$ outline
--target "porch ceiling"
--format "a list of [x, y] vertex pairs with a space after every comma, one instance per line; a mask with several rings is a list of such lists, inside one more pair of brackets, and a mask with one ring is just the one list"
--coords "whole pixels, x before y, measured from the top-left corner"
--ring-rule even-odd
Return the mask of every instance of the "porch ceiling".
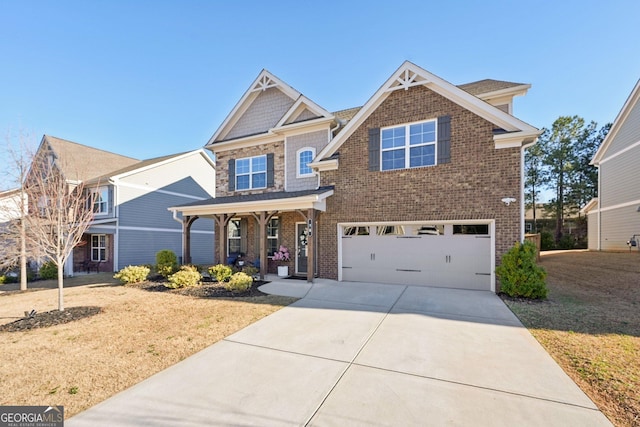
[[216, 198], [168, 208], [171, 212], [180, 212], [184, 216], [207, 216], [232, 213], [238, 214], [267, 211], [289, 211], [313, 209], [321, 211], [326, 211], [326, 199], [334, 193], [334, 186], [327, 186], [313, 190], [290, 192], [272, 192], [244, 195], [238, 195]]

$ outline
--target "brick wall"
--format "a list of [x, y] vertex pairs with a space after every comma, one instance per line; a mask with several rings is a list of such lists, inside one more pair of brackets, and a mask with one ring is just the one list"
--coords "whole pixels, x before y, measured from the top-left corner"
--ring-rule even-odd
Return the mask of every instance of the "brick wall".
[[[334, 195], [327, 200], [327, 211], [321, 215], [318, 232], [321, 244], [319, 256], [319, 272], [321, 277], [338, 278], [337, 227], [338, 222], [393, 221], [496, 219], [496, 266], [504, 252], [520, 238], [520, 207], [518, 202], [507, 206], [500, 200], [504, 197], [520, 198], [520, 148], [495, 149], [492, 134], [494, 125], [423, 86], [393, 92], [339, 148], [339, 170], [321, 173], [321, 185], [335, 185]], [[436, 166], [402, 170], [369, 172], [368, 167], [368, 129], [436, 118], [445, 115], [451, 115], [451, 162]]]

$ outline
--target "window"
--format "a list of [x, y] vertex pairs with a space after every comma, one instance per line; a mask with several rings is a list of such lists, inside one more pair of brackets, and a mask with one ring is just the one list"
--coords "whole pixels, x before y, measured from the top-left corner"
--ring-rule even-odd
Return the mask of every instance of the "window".
[[267, 226], [267, 255], [272, 256], [279, 248], [279, 224], [280, 226], [279, 218], [271, 218]]
[[467, 224], [465, 225], [453, 225], [453, 234], [456, 235], [489, 235], [489, 224]]
[[239, 219], [232, 219], [228, 224], [228, 255], [232, 253], [237, 253], [241, 252], [241, 235], [242, 237], [241, 220]]
[[381, 166], [382, 170], [391, 170], [436, 165], [436, 119], [424, 122], [416, 123], [395, 127], [382, 129], [381, 134]]
[[425, 225], [421, 225], [417, 227], [416, 226], [415, 233], [417, 235], [443, 235], [444, 233], [444, 226], [442, 225], [426, 224]]
[[102, 234], [95, 234], [91, 236], [91, 260], [95, 262], [105, 261], [107, 260], [106, 255], [106, 235]]
[[240, 159], [235, 160], [235, 190], [261, 189], [267, 187], [267, 160], [266, 155]]
[[314, 175], [312, 168], [308, 164], [312, 161], [315, 156], [315, 149], [307, 147], [298, 150], [297, 155], [297, 177], [308, 177]]
[[344, 236], [365, 235], [369, 235], [369, 227], [365, 226], [348, 226], [343, 228], [343, 234]]
[[389, 235], [402, 236], [406, 233], [403, 226], [393, 225], [385, 225], [383, 226], [377, 226], [376, 234], [380, 236]]
[[101, 188], [91, 189], [91, 201], [92, 205], [93, 213], [97, 215], [104, 214], [108, 214], [109, 194], [108, 187], [99, 187]]

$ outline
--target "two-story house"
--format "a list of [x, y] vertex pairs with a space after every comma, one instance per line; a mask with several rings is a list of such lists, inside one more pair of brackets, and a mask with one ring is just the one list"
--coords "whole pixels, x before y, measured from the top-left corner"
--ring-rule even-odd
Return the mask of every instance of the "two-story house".
[[291, 251], [290, 274], [350, 281], [396, 283], [474, 289], [496, 290], [494, 269], [502, 254], [524, 237], [523, 148], [536, 142], [539, 130], [512, 116], [512, 97], [525, 94], [531, 85], [490, 80], [456, 86], [407, 61], [391, 75], [363, 106], [333, 113], [324, 109], [272, 74], [262, 71], [205, 146], [215, 154], [217, 169], [217, 198], [171, 207], [183, 215], [186, 234], [198, 218], [214, 218], [216, 225], [216, 259], [223, 262], [229, 253], [239, 252], [260, 263], [262, 275], [274, 269], [270, 257], [282, 244]]
[[[155, 264], [155, 253], [163, 249], [170, 249], [178, 254], [182, 254], [182, 219], [171, 215], [166, 208], [177, 203], [205, 200], [215, 195], [215, 170], [213, 161], [203, 149], [156, 158], [142, 161], [51, 136], [44, 135], [35, 159], [45, 159], [65, 176], [71, 185], [81, 181], [87, 193], [86, 197], [93, 210], [93, 218], [79, 245], [75, 247], [65, 266], [65, 274], [72, 275], [76, 272], [91, 271], [117, 271], [126, 265]], [[193, 231], [192, 248], [196, 254], [194, 262], [209, 262], [213, 255], [213, 221], [201, 221]]]
[[640, 108], [640, 79], [636, 84], [615, 120], [609, 132], [591, 161], [598, 169], [598, 198], [593, 199], [581, 210], [588, 215], [588, 246], [590, 250], [608, 250], [612, 251], [640, 249], [640, 178]]

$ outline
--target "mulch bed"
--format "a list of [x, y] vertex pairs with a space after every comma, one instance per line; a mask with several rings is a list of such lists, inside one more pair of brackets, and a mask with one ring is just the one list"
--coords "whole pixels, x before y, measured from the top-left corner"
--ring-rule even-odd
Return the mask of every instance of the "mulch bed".
[[49, 327], [82, 319], [93, 316], [101, 312], [102, 308], [95, 306], [81, 306], [68, 308], [63, 311], [55, 310], [42, 313], [36, 313], [31, 316], [27, 315], [23, 318], [7, 324], [0, 325], [0, 332], [16, 332], [29, 330], [38, 328]]
[[200, 286], [172, 289], [165, 286], [164, 283], [151, 281], [135, 284], [129, 284], [125, 286], [134, 287], [147, 291], [156, 292], [164, 292], [200, 298], [238, 298], [263, 296], [268, 295], [257, 289], [268, 281], [254, 281], [251, 288], [244, 292], [233, 292], [225, 289], [223, 285], [217, 282], [203, 282]]

